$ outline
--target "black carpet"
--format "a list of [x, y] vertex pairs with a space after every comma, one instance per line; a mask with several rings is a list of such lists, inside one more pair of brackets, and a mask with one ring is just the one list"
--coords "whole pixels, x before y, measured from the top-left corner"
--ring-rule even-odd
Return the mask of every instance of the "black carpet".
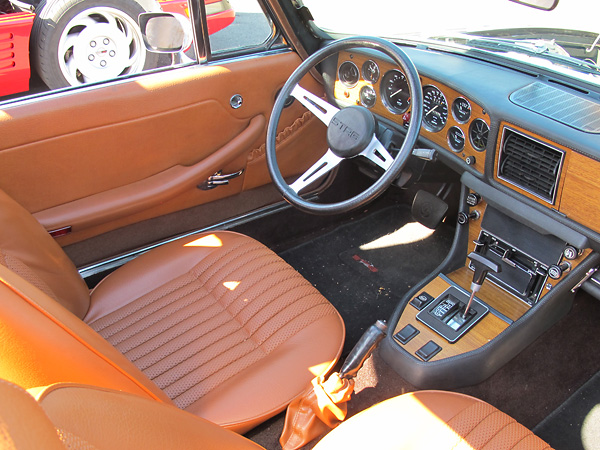
[[[409, 207], [393, 206], [378, 211], [360, 219], [351, 221], [324, 235], [280, 253], [282, 257], [312, 283], [338, 310], [345, 321], [347, 333], [345, 352], [349, 351], [366, 329], [378, 319], [388, 319], [401, 296], [439, 264], [448, 253], [453, 239], [454, 227], [443, 224], [429, 237], [398, 245], [398, 239], [405, 242], [409, 233], [406, 229], [394, 234], [396, 245], [375, 241], [400, 229], [407, 224], [414, 223]], [[418, 225], [410, 225], [406, 228], [414, 227], [424, 229]]]
[[532, 430], [557, 450], [585, 450], [600, 449], [600, 373], [597, 373], [565, 402]]

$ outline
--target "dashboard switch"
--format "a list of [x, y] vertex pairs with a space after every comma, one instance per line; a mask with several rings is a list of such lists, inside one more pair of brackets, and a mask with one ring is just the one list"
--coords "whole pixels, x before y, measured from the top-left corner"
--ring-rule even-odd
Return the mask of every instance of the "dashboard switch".
[[458, 217], [457, 220], [459, 225], [463, 225], [467, 224], [469, 220], [475, 220], [479, 219], [480, 215], [480, 211], [475, 210], [471, 212], [467, 214], [467, 213], [462, 211], [458, 213]]
[[476, 163], [476, 159], [475, 156], [469, 156], [465, 158], [465, 163], [466, 161], [467, 165], [474, 165]]
[[548, 268], [548, 276], [553, 279], [556, 280], [560, 279], [564, 273], [568, 273], [571, 269], [571, 265], [570, 263], [565, 261], [558, 265], [553, 265]]
[[466, 198], [466, 202], [468, 206], [472, 207], [476, 206], [481, 202], [482, 198], [480, 195], [474, 192], [472, 192], [468, 194]]
[[575, 260], [579, 255], [579, 251], [574, 247], [569, 245], [564, 250], [563, 254], [566, 259], [571, 260]]

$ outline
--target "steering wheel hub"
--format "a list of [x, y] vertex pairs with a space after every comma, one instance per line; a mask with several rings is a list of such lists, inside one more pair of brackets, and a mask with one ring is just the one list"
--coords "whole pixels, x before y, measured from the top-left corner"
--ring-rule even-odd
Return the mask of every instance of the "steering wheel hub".
[[341, 158], [350, 158], [356, 156], [366, 149], [372, 139], [375, 132], [376, 123], [372, 113], [362, 106], [352, 106], [347, 108], [339, 110], [332, 118], [329, 124], [327, 132], [327, 140], [330, 150], [337, 156]]

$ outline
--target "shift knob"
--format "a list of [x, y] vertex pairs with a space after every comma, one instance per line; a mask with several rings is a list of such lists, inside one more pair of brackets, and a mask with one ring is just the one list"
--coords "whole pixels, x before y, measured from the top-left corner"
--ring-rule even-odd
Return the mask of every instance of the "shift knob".
[[501, 266], [500, 266], [484, 256], [478, 253], [472, 252], [467, 256], [471, 261], [474, 271], [473, 279], [472, 284], [476, 284], [480, 287], [484, 282], [488, 272], [491, 271], [497, 273], [501, 272]]

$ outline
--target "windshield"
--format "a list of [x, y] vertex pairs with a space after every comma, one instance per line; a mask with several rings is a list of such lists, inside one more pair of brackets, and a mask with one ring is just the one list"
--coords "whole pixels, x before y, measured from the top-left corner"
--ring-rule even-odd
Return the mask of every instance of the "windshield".
[[422, 40], [439, 42], [464, 49], [475, 49], [479, 52], [490, 52], [582, 79], [600, 86], [600, 38], [600, 2], [585, 0], [561, 0], [553, 11], [544, 11], [506, 0], [347, 0], [343, 2], [336, 0], [304, 0], [304, 4], [310, 9], [316, 25], [332, 33], [374, 35], [394, 39]]

